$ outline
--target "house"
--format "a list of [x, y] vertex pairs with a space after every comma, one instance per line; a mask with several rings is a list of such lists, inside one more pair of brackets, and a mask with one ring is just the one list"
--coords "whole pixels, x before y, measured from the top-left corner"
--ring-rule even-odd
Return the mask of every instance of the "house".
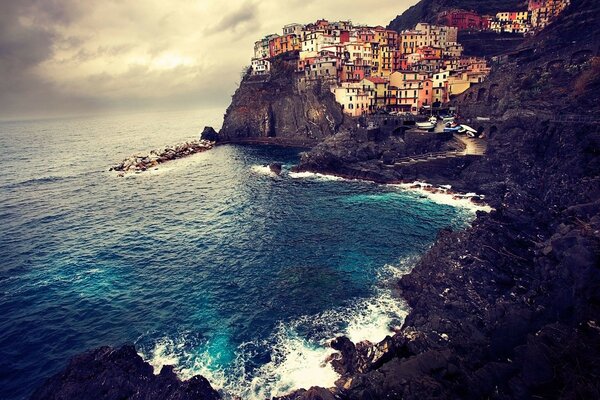
[[340, 82], [359, 82], [363, 80], [367, 74], [367, 69], [370, 72], [371, 65], [357, 64], [347, 61], [342, 64], [341, 69], [339, 76]]
[[456, 28], [459, 30], [486, 30], [489, 26], [489, 20], [473, 11], [469, 11], [460, 9], [455, 9], [442, 12], [443, 13], [438, 14], [437, 20], [440, 24]]
[[336, 100], [342, 107], [344, 113], [351, 116], [356, 117], [370, 113], [374, 107], [374, 95], [369, 89], [365, 89], [360, 82], [350, 83], [352, 82], [345, 82], [340, 86], [332, 88], [332, 92], [334, 93]]
[[426, 77], [422, 81], [419, 93], [418, 104], [418, 108], [420, 109], [424, 106], [429, 106], [433, 104], [433, 79]]
[[570, 0], [529, 0], [528, 9], [531, 14], [531, 23], [534, 29], [541, 30], [554, 20], [570, 3]]
[[400, 34], [400, 50], [402, 54], [411, 54], [415, 53], [417, 48], [424, 45], [425, 38], [425, 34], [415, 31], [405, 31]]
[[443, 57], [447, 59], [456, 59], [461, 57], [464, 50], [463, 46], [459, 43], [457, 43], [449, 42], [445, 48], [443, 50]]
[[313, 59], [312, 63], [304, 70], [306, 78], [315, 80], [318, 79], [330, 79], [337, 80], [337, 74], [338, 70], [339, 60], [334, 54], [324, 51], [322, 51], [319, 56]]
[[268, 59], [260, 58], [253, 58], [251, 64], [251, 69], [252, 67], [251, 74], [254, 75], [264, 75], [270, 73], [271, 68], [271, 64], [269, 60]]
[[444, 48], [446, 47], [448, 42], [452, 42], [454, 43], [458, 41], [458, 30], [456, 27], [440, 26], [434, 25], [427, 23], [418, 23], [414, 29], [424, 35], [424, 43], [420, 46], [428, 46]]
[[447, 103], [449, 101], [448, 84], [449, 71], [440, 71], [437, 73], [433, 74], [433, 102]]
[[269, 44], [271, 40], [279, 36], [279, 35], [275, 34], [271, 34], [266, 36], [262, 39], [256, 42], [254, 46], [254, 58], [266, 58], [270, 57], [270, 53]]
[[395, 109], [399, 111], [417, 113], [419, 108], [419, 99], [421, 95], [422, 84], [425, 79], [425, 76], [415, 71], [396, 71], [390, 75], [389, 85], [395, 88], [396, 99], [392, 102]]
[[449, 76], [448, 81], [448, 88], [449, 96], [453, 96], [461, 94], [470, 88], [471, 84], [468, 78], [466, 73], [460, 73], [458, 74]]
[[388, 93], [389, 80], [379, 77], [367, 77], [360, 82], [366, 90], [367, 88], [373, 92], [374, 100], [374, 106], [377, 108], [385, 108], [387, 103]]
[[283, 36], [292, 35], [296, 35], [296, 36], [301, 38], [304, 27], [302, 24], [294, 23], [290, 23], [292, 24], [288, 24], [283, 27]]
[[291, 52], [300, 51], [302, 47], [300, 36], [295, 34], [288, 34], [281, 37], [281, 52], [282, 54]]
[[524, 34], [528, 32], [532, 29], [530, 11], [519, 11], [517, 12], [500, 12], [496, 14], [496, 18], [490, 22], [490, 29], [498, 33], [519, 33]]

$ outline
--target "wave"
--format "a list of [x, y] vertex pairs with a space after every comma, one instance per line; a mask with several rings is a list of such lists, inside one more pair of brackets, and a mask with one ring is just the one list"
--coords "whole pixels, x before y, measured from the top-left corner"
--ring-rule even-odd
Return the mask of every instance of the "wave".
[[271, 169], [268, 165], [255, 165], [251, 167], [251, 169], [255, 174], [269, 176], [274, 177], [279, 176], [274, 172]]
[[[485, 196], [474, 193], [463, 194], [452, 192], [450, 185], [436, 186], [422, 182], [416, 181], [412, 183], [391, 184], [387, 186], [396, 187], [404, 191], [411, 191], [419, 194], [438, 204], [447, 205], [468, 210], [474, 213], [480, 211], [489, 213], [494, 209], [483, 202]], [[477, 203], [472, 200], [478, 200], [482, 202]]]
[[[219, 390], [225, 398], [264, 399], [287, 394], [295, 390], [314, 386], [333, 387], [339, 376], [327, 361], [328, 357], [336, 351], [329, 346], [330, 340], [342, 335], [348, 336], [353, 342], [367, 341], [376, 343], [393, 334], [401, 325], [408, 312], [408, 306], [400, 299], [393, 295], [392, 288], [398, 277], [410, 271], [416, 258], [412, 257], [404, 260], [397, 265], [386, 265], [379, 273], [379, 284], [375, 287], [373, 296], [339, 308], [328, 310], [316, 315], [306, 315], [287, 322], [280, 322], [269, 337], [244, 343], [238, 346], [230, 363], [224, 363], [220, 352], [226, 344], [207, 341], [199, 347], [198, 339], [187, 333], [178, 336], [174, 339], [164, 337], [157, 340], [147, 350], [142, 346], [140, 353], [154, 368], [154, 373], [159, 373], [163, 365], [174, 365], [180, 377], [185, 380], [199, 374], [209, 380], [215, 389]], [[258, 354], [268, 353], [269, 361], [255, 368], [250, 367]]]
[[[435, 203], [464, 209], [474, 213], [480, 211], [489, 213], [494, 209], [483, 202], [484, 196], [474, 193], [468, 193], [464, 194], [452, 192], [452, 185], [444, 185], [436, 186], [423, 182], [416, 181], [412, 183], [389, 184], [385, 186], [400, 188], [405, 191], [411, 191], [424, 196]], [[294, 179], [308, 179], [322, 181], [355, 181], [357, 180], [332, 175], [309, 172], [291, 172], [287, 175]], [[481, 202], [473, 202], [478, 199]]]
[[345, 178], [333, 175], [325, 174], [310, 172], [289, 172], [289, 176], [294, 179], [308, 179], [324, 181], [339, 181], [350, 180]]

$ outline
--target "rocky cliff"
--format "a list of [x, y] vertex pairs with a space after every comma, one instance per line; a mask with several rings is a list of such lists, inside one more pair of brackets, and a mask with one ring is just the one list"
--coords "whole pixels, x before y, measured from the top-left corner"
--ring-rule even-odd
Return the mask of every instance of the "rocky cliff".
[[[475, 122], [478, 115], [492, 119], [482, 125], [488, 134], [488, 153], [463, 165], [458, 172], [437, 170], [434, 179], [484, 193], [496, 210], [490, 214], [480, 214], [471, 228], [462, 232], [443, 231], [435, 244], [408, 275], [402, 278], [397, 287], [412, 309], [400, 333], [375, 345], [345, 343], [338, 364], [343, 375], [333, 393], [343, 399], [404, 398], [485, 398], [508, 399], [548, 398], [600, 398], [600, 246], [600, 117], [600, 51], [600, 4], [592, 0], [575, 0], [563, 16], [541, 34], [526, 41], [518, 50], [504, 57], [486, 83], [467, 92], [456, 101], [462, 116]], [[358, 177], [366, 171], [382, 180], [394, 178], [378, 170], [378, 163], [343, 164], [345, 174], [354, 168]], [[304, 159], [312, 164], [337, 150], [324, 149], [329, 140]], [[395, 178], [411, 177], [412, 171], [399, 170]], [[301, 392], [288, 398], [309, 398]], [[325, 157], [327, 168], [337, 163]]]
[[245, 141], [302, 144], [313, 144], [335, 133], [344, 121], [344, 116], [327, 84], [320, 81], [301, 81], [295, 72], [296, 64], [294, 59], [288, 60], [281, 56], [273, 61], [271, 73], [265, 76], [256, 76], [246, 75], [232, 98], [232, 102], [226, 112], [224, 123], [219, 135], [220, 141], [231, 142], [241, 142]]

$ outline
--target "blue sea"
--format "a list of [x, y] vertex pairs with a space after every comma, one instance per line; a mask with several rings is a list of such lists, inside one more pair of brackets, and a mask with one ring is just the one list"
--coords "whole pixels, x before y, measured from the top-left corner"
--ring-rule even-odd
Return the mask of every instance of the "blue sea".
[[[70, 357], [96, 346], [135, 343], [140, 354], [154, 366], [156, 374], [165, 363], [175, 365], [182, 379], [201, 373], [227, 396], [261, 399], [312, 385], [331, 386], [338, 376], [324, 360], [331, 352], [326, 343], [337, 335], [346, 334], [353, 340], [381, 340], [402, 322], [409, 309], [394, 293], [394, 283], [433, 242], [443, 227], [463, 228], [473, 219], [475, 210], [398, 187], [344, 180], [313, 174], [293, 174], [288, 169], [298, 161], [301, 149], [228, 145], [170, 163], [145, 173], [119, 177], [108, 168], [130, 155], [196, 138], [205, 124], [220, 125], [222, 110], [209, 110], [0, 123], [0, 353], [0, 399], [26, 399], [39, 384], [65, 367]], [[284, 174], [273, 176], [264, 165], [273, 162], [284, 163]]]

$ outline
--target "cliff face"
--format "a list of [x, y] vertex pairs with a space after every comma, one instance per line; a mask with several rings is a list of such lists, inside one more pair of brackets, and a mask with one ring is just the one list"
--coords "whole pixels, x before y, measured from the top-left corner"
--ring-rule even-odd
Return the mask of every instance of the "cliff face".
[[434, 22], [438, 13], [442, 11], [456, 8], [476, 11], [480, 14], [495, 14], [502, 11], [508, 11], [527, 10], [527, 0], [422, 0], [391, 21], [388, 27], [397, 31], [408, 29], [412, 29], [418, 22]]
[[219, 134], [220, 140], [228, 142], [261, 141], [279, 143], [313, 144], [335, 133], [344, 121], [343, 114], [328, 86], [319, 82], [298, 82], [295, 71], [295, 62], [280, 58], [273, 61], [271, 76], [267, 80], [263, 77], [245, 76], [233, 97], [232, 102], [226, 112], [223, 126]]

